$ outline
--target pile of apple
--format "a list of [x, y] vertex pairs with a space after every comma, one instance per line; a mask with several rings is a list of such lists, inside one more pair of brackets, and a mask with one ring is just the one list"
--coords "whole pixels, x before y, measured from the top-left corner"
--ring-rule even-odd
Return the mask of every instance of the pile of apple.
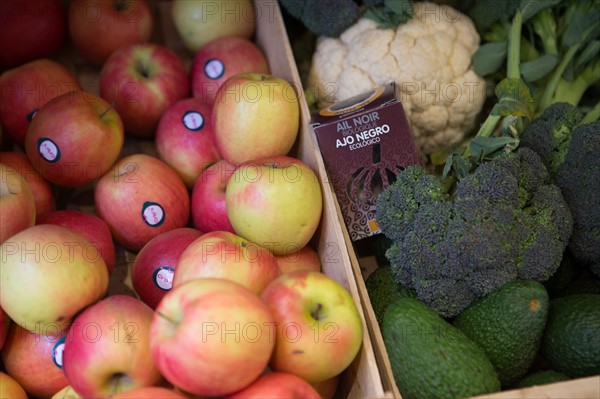
[[[352, 297], [344, 287], [321, 272], [319, 256], [310, 245], [322, 217], [321, 181], [308, 164], [290, 155], [299, 133], [300, 108], [295, 86], [271, 73], [264, 53], [252, 40], [258, 19], [252, 1], [171, 0], [171, 19], [193, 60], [188, 67], [176, 53], [151, 39], [155, 17], [145, 0], [47, 0], [2, 2], [0, 6], [0, 124], [4, 138], [0, 161], [0, 398], [55, 398], [332, 397], [341, 374], [357, 356], [362, 340], [362, 321]], [[119, 248], [137, 254], [130, 270], [134, 295], [108, 294]], [[74, 49], [82, 61], [100, 72], [96, 88], [81, 82], [53, 56], [65, 47]], [[87, 189], [93, 190], [93, 212], [71, 209], [57, 201], [56, 194]], [[156, 151], [152, 154], [127, 152], [127, 140], [150, 142]]]

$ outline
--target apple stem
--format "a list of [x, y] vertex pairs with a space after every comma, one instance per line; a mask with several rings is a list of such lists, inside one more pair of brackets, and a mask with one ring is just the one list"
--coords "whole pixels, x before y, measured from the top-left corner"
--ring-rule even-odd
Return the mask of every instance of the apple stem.
[[99, 117], [102, 118], [111, 110], [115, 107], [117, 101], [113, 100], [110, 105]]

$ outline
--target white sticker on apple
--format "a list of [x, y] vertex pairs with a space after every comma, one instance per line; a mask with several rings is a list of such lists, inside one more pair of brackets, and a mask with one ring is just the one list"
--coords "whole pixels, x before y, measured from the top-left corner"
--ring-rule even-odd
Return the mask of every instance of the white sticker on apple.
[[202, 114], [196, 111], [186, 111], [182, 118], [182, 122], [185, 127], [189, 130], [193, 131], [197, 131], [201, 130], [204, 126], [204, 118]]
[[156, 269], [153, 275], [154, 281], [157, 287], [165, 291], [171, 290], [174, 274], [174, 269], [168, 266], [163, 266]]
[[209, 78], [214, 80], [218, 79], [222, 77], [225, 71], [225, 67], [222, 61], [218, 59], [209, 59], [205, 64], [204, 69], [205, 75]]
[[153, 202], [144, 202], [142, 209], [142, 218], [146, 224], [152, 227], [156, 227], [162, 224], [165, 218], [165, 214], [164, 210], [160, 204]]
[[60, 158], [61, 153], [59, 148], [51, 139], [47, 138], [40, 138], [38, 141], [38, 151], [40, 155], [44, 159], [49, 162], [57, 162]]
[[52, 353], [52, 358], [54, 363], [58, 368], [62, 369], [63, 367], [63, 356], [65, 344], [65, 337], [61, 337], [59, 341], [57, 342], [53, 348]]

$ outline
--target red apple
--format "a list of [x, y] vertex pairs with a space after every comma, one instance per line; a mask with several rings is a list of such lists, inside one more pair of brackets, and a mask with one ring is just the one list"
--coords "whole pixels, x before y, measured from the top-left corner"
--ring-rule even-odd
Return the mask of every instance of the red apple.
[[96, 247], [105, 262], [109, 275], [112, 273], [116, 262], [115, 249], [110, 230], [107, 224], [98, 216], [75, 210], [56, 210], [39, 219], [37, 224], [50, 224], [62, 226], [70, 229], [84, 237], [92, 244]]
[[11, 324], [11, 320], [1, 308], [0, 309], [0, 349], [3, 347], [9, 328]]
[[69, 187], [77, 187], [97, 180], [112, 166], [118, 157], [123, 146], [124, 140], [123, 124], [119, 115], [111, 105], [97, 95], [84, 91], [77, 91], [62, 95], [46, 103], [36, 114], [30, 125], [26, 136], [25, 145], [27, 155], [38, 172], [49, 181], [60, 186]]
[[171, 389], [160, 387], [142, 387], [131, 391], [125, 392], [120, 393], [112, 397], [112, 399], [184, 399], [188, 398], [188, 397]]
[[217, 147], [222, 158], [233, 164], [274, 156], [282, 156], [288, 154], [295, 142], [299, 131], [300, 115], [299, 101], [294, 87], [288, 82], [281, 78], [267, 74], [253, 73], [245, 73], [232, 76], [218, 90], [213, 106], [213, 113], [212, 117]]
[[273, 317], [265, 304], [258, 296], [239, 284], [223, 279], [205, 279], [201, 278], [190, 281], [170, 291], [159, 304], [154, 314], [151, 329], [151, 349], [155, 363], [165, 378], [171, 383], [181, 389], [192, 394], [210, 396], [222, 396], [238, 391], [251, 383], [263, 372], [271, 356], [274, 344]]
[[7, 165], [0, 163], [0, 221], [0, 244], [7, 240], [7, 239], [25, 229], [34, 225], [36, 214], [35, 199], [32, 192], [24, 178], [18, 171]]
[[180, 176], [188, 188], [192, 189], [196, 180], [207, 167], [219, 160], [220, 156], [215, 146], [211, 120], [211, 106], [200, 98], [186, 98], [178, 101], [171, 105], [161, 116], [156, 132], [155, 140], [158, 157], [172, 167]]
[[107, 293], [109, 277], [105, 263], [94, 245], [80, 235], [65, 227], [53, 225], [36, 225], [20, 232], [5, 241], [0, 248], [3, 258], [0, 264], [0, 305], [13, 321], [22, 327], [35, 332], [38, 326], [56, 325], [61, 329], [66, 328], [77, 313], [87, 306], [97, 301]]
[[191, 196], [191, 210], [192, 220], [195, 227], [204, 232], [217, 231], [224, 231], [235, 232], [227, 214], [225, 191], [228, 182], [236, 167], [224, 160], [220, 160], [206, 169], [204, 171], [195, 182]]
[[68, 29], [71, 40], [78, 54], [86, 61], [99, 66], [103, 64], [110, 55], [119, 48], [129, 45], [149, 41], [153, 27], [153, 17], [146, 0], [74, 0], [69, 3]]
[[277, 324], [276, 345], [269, 365], [272, 370], [295, 374], [312, 384], [324, 381], [336, 376], [346, 369], [357, 355], [362, 343], [363, 333], [362, 318], [352, 297], [344, 287], [323, 273], [315, 272], [298, 271], [284, 274], [270, 283], [260, 296], [270, 308]]
[[[17, 145], [24, 146], [26, 133], [30, 123], [37, 110], [50, 100], [63, 94], [81, 89], [75, 76], [62, 65], [52, 59], [37, 59], [6, 71], [0, 75], [0, 121], [6, 133]], [[28, 1], [21, 4], [31, 4], [35, 2]]]
[[107, 222], [115, 239], [126, 248], [137, 252], [149, 241], [160, 234], [177, 228], [184, 227], [188, 224], [190, 212], [190, 196], [183, 182], [176, 172], [165, 163], [154, 157], [143, 154], [134, 154], [121, 159], [97, 183], [94, 194], [96, 210], [99, 216]]
[[280, 274], [287, 273], [300, 270], [321, 272], [321, 265], [318, 253], [310, 245], [306, 245], [298, 251], [288, 254], [280, 255], [276, 255], [276, 259], [279, 267]]
[[203, 234], [198, 230], [186, 227], [176, 229], [165, 232], [151, 239], [140, 251], [137, 255], [131, 269], [131, 277], [133, 286], [140, 299], [153, 309], [155, 309], [159, 302], [172, 287], [174, 273], [181, 255], [188, 246]]
[[321, 399], [320, 394], [308, 383], [302, 379], [292, 374], [276, 372], [264, 374], [251, 384], [240, 391], [225, 397], [228, 399], [240, 399], [244, 398], [251, 399]]
[[[15, 378], [28, 394], [38, 398], [47, 398], [52, 396], [68, 385], [67, 381], [62, 370], [62, 358], [65, 342], [66, 331], [59, 331], [48, 326], [40, 326], [40, 330], [36, 333], [24, 329], [17, 325], [13, 324], [1, 353], [2, 361], [8, 374]], [[41, 334], [48, 331], [48, 335]]]
[[232, 233], [223, 231], [213, 231], [203, 235], [190, 244], [182, 254], [178, 262], [172, 286], [177, 287], [191, 280], [198, 278], [220, 278], [230, 280], [244, 286], [257, 295], [274, 279], [278, 276], [279, 272], [276, 260], [270, 251]]
[[318, 392], [322, 399], [333, 399], [337, 391], [339, 384], [340, 378], [340, 374], [331, 378], [321, 382], [313, 384], [313, 388]]
[[16, 380], [4, 372], [0, 371], [0, 398], [13, 399], [28, 399], [27, 393]]
[[100, 95], [109, 102], [114, 102], [116, 108], [124, 123], [126, 134], [137, 137], [148, 138], [153, 137], [161, 116], [175, 101], [188, 97], [189, 91], [189, 81], [187, 72], [182, 60], [171, 50], [164, 46], [152, 43], [125, 46], [112, 53], [103, 65], [100, 74]]
[[149, 339], [150, 326], [153, 315], [152, 309], [141, 301], [129, 296], [121, 295], [112, 295], [86, 309], [77, 316], [68, 332], [64, 352], [64, 364], [63, 369], [67, 380], [73, 389], [83, 397], [110, 397], [118, 393], [132, 390], [140, 387], [156, 385], [161, 381], [161, 377], [154, 364], [150, 350]]
[[261, 73], [268, 74], [270, 71], [267, 59], [261, 49], [253, 42], [245, 38], [233, 36], [229, 36], [216, 39], [204, 45], [196, 52], [191, 66], [190, 77], [193, 97], [198, 97], [212, 104], [215, 99], [217, 91], [227, 79], [239, 73]]
[[50, 212], [55, 209], [54, 195], [53, 197], [52, 185], [37, 172], [31, 163], [28, 157], [24, 153], [12, 151], [7, 152], [0, 152], [0, 163], [8, 165], [20, 173], [27, 183], [33, 194], [35, 201], [36, 217], [36, 221]]
[[39, 0], [35, 1], [4, 1], [0, 2], [0, 62], [0, 67], [14, 67], [35, 59], [49, 57], [58, 51], [65, 42], [67, 30], [66, 21], [66, 12], [59, 0]]

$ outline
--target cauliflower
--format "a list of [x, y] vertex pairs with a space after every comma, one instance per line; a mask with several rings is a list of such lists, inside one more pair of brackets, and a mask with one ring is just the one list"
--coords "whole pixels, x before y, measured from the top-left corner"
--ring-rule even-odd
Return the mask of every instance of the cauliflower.
[[475, 121], [484, 103], [486, 93], [485, 80], [472, 70], [471, 58], [479, 46], [480, 38], [471, 20], [451, 7], [428, 2], [415, 2], [413, 6], [413, 17], [405, 23], [390, 29], [380, 29], [375, 21], [363, 17], [342, 33], [339, 38], [319, 37], [312, 61], [308, 84], [320, 107], [326, 107], [337, 101], [347, 99], [392, 81], [396, 83], [397, 94], [403, 104], [417, 144], [422, 153], [428, 154], [461, 142], [467, 132], [474, 128]]

